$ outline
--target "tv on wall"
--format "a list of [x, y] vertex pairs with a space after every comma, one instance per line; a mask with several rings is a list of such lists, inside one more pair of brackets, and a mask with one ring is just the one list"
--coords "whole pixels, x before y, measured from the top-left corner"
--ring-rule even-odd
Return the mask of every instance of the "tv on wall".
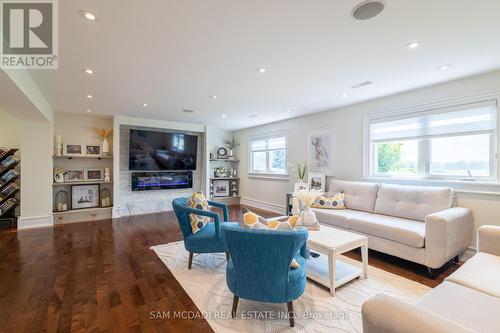
[[196, 170], [198, 136], [181, 133], [171, 133], [154, 131], [130, 129], [130, 135], [129, 158], [129, 169], [132, 171], [151, 171], [182, 170]]

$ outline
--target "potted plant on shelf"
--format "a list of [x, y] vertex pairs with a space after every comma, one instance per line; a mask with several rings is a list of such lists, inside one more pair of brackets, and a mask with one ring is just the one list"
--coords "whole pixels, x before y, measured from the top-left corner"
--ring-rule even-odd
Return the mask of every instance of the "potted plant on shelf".
[[228, 171], [225, 167], [221, 166], [214, 169], [214, 175], [216, 178], [227, 177], [228, 175]]
[[228, 159], [235, 159], [233, 150], [241, 144], [239, 143], [238, 143], [234, 137], [231, 137], [231, 138], [224, 141], [228, 150]]
[[96, 130], [99, 135], [102, 139], [102, 152], [104, 156], [108, 156], [110, 149], [108, 138], [111, 134], [112, 133], [112, 129], [107, 129], [107, 130], [96, 128]]

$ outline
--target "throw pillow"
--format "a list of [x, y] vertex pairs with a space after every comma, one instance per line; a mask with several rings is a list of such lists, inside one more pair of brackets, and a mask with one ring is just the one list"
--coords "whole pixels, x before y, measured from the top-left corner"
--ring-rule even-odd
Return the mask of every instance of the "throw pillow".
[[311, 206], [313, 208], [334, 209], [345, 209], [344, 200], [344, 195], [343, 191], [335, 194], [331, 197], [321, 196], [316, 199]]
[[[187, 201], [187, 207], [203, 210], [208, 210], [208, 202], [204, 196], [203, 192], [195, 192]], [[190, 224], [191, 224], [192, 232], [195, 233], [202, 229], [206, 224], [210, 222], [210, 218], [209, 217], [193, 214], [189, 214]]]
[[[243, 226], [251, 228], [262, 229], [266, 228], [272, 230], [293, 230], [298, 220], [298, 216], [286, 216], [266, 219], [255, 213], [245, 208], [243, 215]], [[292, 269], [296, 269], [300, 267], [300, 264], [295, 260], [297, 259], [292, 259], [290, 266]]]

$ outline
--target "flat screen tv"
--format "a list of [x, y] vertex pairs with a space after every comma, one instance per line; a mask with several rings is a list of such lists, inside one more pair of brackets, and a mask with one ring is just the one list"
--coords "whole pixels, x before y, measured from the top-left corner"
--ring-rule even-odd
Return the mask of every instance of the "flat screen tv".
[[181, 133], [170, 133], [154, 131], [130, 129], [129, 169], [132, 171], [151, 171], [182, 170], [196, 170], [198, 136]]

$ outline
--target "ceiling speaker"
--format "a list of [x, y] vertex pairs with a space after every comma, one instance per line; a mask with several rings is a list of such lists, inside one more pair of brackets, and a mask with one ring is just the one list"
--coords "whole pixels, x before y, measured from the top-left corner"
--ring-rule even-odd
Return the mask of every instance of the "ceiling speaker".
[[372, 18], [380, 14], [384, 10], [385, 6], [384, 2], [380, 0], [368, 0], [359, 4], [353, 9], [352, 14], [353, 18], [360, 20], [367, 20]]

